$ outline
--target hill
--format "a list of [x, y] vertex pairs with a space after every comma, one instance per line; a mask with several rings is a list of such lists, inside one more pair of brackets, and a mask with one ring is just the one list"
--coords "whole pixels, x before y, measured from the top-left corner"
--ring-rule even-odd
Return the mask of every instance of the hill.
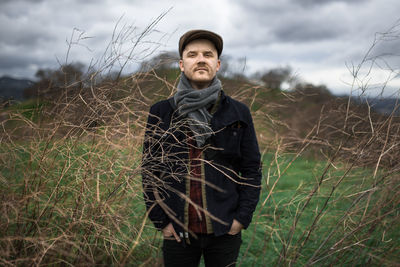
[[0, 77], [0, 99], [6, 100], [11, 99], [17, 100], [21, 101], [25, 99], [23, 94], [25, 89], [33, 85], [33, 81], [26, 79], [17, 79], [7, 76], [2, 76], [4, 77]]
[[398, 116], [400, 116], [400, 111], [399, 107], [400, 103], [399, 104], [399, 99], [393, 98], [382, 98], [378, 97], [374, 98], [364, 98], [360, 97], [362, 98], [352, 98], [359, 103], [365, 104], [368, 103], [374, 111], [375, 111], [382, 114], [389, 115], [393, 112]]

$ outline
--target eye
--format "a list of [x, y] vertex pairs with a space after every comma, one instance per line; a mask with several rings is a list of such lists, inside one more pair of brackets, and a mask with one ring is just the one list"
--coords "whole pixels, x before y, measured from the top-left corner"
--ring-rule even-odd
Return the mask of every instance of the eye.
[[204, 57], [209, 58], [214, 58], [215, 56], [215, 54], [211, 51], [207, 51], [204, 53]]

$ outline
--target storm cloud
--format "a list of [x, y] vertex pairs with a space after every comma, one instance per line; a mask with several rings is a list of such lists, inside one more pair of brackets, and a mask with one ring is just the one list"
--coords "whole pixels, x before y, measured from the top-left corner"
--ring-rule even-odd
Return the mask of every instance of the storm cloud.
[[[342, 93], [348, 90], [345, 80], [350, 76], [346, 64], [358, 64], [374, 42], [377, 32], [386, 32], [394, 25], [391, 41], [387, 36], [378, 42], [371, 53], [371, 57], [378, 55], [385, 56], [389, 64], [397, 68], [400, 43], [398, 30], [400, 2], [396, 0], [331, 0], [327, 1], [307, 0], [301, 1], [291, 0], [273, 1], [245, 0], [231, 1], [227, 0], [215, 1], [211, 0], [195, 1], [173, 0], [169, 1], [91, 0], [2, 0], [0, 4], [0, 75], [32, 78], [38, 69], [55, 67], [65, 59], [71, 37], [74, 43], [69, 55], [69, 61], [79, 61], [87, 65], [94, 58], [100, 58], [110, 41], [117, 22], [120, 29], [131, 26], [136, 29], [128, 43], [161, 14], [170, 10], [144, 42], [160, 51], [176, 51], [179, 36], [191, 28], [206, 28], [220, 33], [224, 39], [224, 53], [234, 58], [246, 58], [248, 73], [286, 65], [290, 65], [302, 79], [315, 83], [324, 83], [336, 93]], [[139, 54], [131, 65], [138, 63], [140, 56]], [[122, 52], [129, 52], [129, 45]]]

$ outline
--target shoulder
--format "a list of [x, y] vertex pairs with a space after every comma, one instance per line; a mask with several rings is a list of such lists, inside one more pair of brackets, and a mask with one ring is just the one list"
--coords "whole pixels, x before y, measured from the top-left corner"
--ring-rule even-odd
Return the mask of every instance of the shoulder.
[[150, 108], [150, 110], [148, 114], [148, 124], [151, 125], [157, 125], [161, 128], [165, 130], [169, 127], [172, 116], [173, 116], [174, 110], [170, 103], [168, 99], [166, 99], [153, 104]]
[[249, 111], [249, 108], [243, 103], [229, 96], [226, 96], [226, 101], [234, 107], [240, 109], [240, 110], [244, 110]]
[[162, 100], [154, 104], [150, 107], [150, 113], [153, 114], [161, 114], [171, 112], [173, 109], [168, 99], [164, 99], [166, 100]]
[[223, 93], [220, 106], [216, 113], [214, 114], [213, 119], [214, 128], [219, 129], [220, 127], [224, 127], [233, 123], [237, 121], [241, 121], [248, 125], [252, 124], [252, 119], [250, 111], [248, 107], [243, 103], [228, 96]]
[[251, 116], [250, 110], [247, 105], [231, 97], [226, 95], [225, 98], [225, 102], [227, 106], [228, 106], [230, 110], [235, 111], [235, 113], [240, 115], [242, 118], [242, 116], [247, 117]]

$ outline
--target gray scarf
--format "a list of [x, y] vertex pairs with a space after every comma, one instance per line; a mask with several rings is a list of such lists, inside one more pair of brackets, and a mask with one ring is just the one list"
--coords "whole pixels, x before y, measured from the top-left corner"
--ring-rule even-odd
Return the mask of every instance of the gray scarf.
[[212, 116], [207, 109], [215, 103], [221, 90], [221, 83], [219, 79], [215, 77], [212, 81], [209, 87], [198, 90], [193, 88], [186, 76], [182, 72], [177, 88], [177, 92], [174, 96], [174, 100], [180, 115], [187, 116], [189, 120], [189, 126], [195, 138], [198, 147], [202, 147], [207, 139], [211, 136], [213, 131], [210, 126], [210, 123]]

